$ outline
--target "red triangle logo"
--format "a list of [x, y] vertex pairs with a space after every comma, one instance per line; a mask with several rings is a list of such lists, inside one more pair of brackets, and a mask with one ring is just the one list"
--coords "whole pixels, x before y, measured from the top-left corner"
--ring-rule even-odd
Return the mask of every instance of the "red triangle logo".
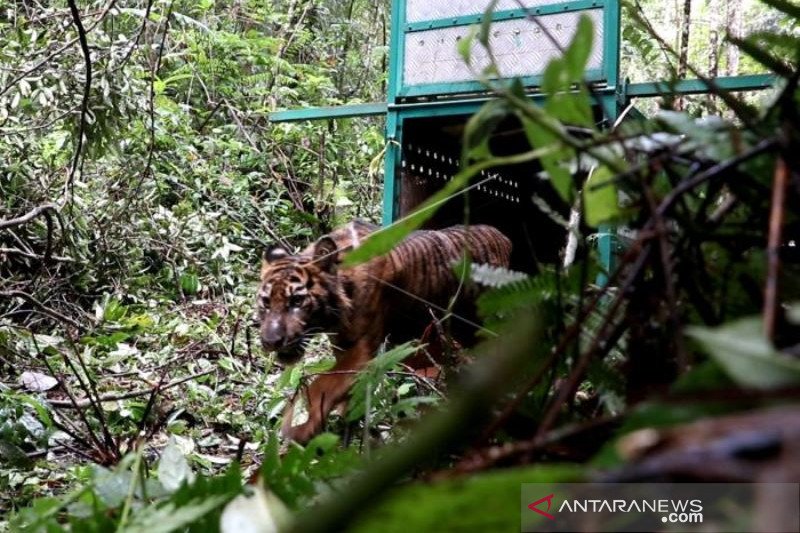
[[555, 494], [550, 494], [528, 505], [529, 509], [553, 521], [555, 518], [554, 516], [536, 507], [546, 501], [547, 503], [547, 511], [550, 511], [552, 504], [552, 500]]

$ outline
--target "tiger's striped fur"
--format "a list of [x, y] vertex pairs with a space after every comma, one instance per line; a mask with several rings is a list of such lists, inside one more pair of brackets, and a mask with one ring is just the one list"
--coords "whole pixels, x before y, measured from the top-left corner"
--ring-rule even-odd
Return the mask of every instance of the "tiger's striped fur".
[[357, 246], [377, 227], [368, 223], [354, 222], [332, 232], [296, 255], [291, 255], [283, 249], [275, 248], [267, 252], [262, 267], [257, 306], [260, 322], [260, 336], [264, 350], [277, 352], [278, 360], [291, 364], [302, 357], [305, 341], [316, 332], [331, 332], [337, 361], [332, 374], [318, 376], [308, 389], [309, 420], [298, 426], [291, 426], [290, 408], [284, 422], [284, 433], [295, 440], [306, 441], [320, 430], [328, 413], [344, 398], [353, 380], [352, 373], [367, 363], [387, 336], [394, 343], [419, 337], [430, 318], [425, 302], [441, 307], [448, 307], [457, 292], [462, 305], [457, 309], [464, 314], [472, 304], [475, 296], [464, 287], [452, 267], [467, 252], [473, 262], [508, 268], [512, 243], [498, 230], [489, 226], [454, 226], [443, 230], [414, 232], [387, 254], [351, 268], [340, 268], [339, 263], [346, 252]]

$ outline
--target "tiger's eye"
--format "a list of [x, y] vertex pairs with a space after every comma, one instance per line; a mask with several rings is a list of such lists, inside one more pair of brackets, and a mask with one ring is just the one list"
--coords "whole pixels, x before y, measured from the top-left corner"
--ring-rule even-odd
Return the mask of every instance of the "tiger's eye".
[[305, 300], [305, 295], [300, 295], [294, 294], [290, 297], [289, 302], [289, 306], [292, 307], [301, 307]]

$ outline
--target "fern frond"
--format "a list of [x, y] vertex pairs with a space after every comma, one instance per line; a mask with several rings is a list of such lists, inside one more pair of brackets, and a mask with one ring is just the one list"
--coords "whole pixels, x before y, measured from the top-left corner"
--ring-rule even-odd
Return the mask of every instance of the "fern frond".
[[500, 267], [484, 264], [471, 264], [471, 278], [474, 282], [484, 286], [496, 288], [522, 281], [528, 278], [527, 274]]

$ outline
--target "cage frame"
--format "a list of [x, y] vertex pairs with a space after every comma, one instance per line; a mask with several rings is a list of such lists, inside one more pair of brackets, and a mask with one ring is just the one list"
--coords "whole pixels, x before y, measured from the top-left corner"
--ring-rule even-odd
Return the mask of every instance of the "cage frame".
[[[493, 97], [481, 82], [475, 81], [411, 86], [403, 83], [404, 38], [409, 35], [431, 29], [466, 27], [481, 23], [484, 13], [412, 22], [406, 22], [405, 11], [407, 0], [392, 0], [390, 29], [387, 98], [386, 102], [377, 102], [283, 110], [270, 113], [269, 120], [274, 123], [384, 115], [385, 119], [384, 181], [382, 223], [387, 226], [397, 219], [401, 191], [399, 165], [406, 121], [416, 118], [446, 117], [472, 114]], [[602, 67], [597, 71], [586, 72], [585, 80], [592, 85], [592, 96], [607, 122], [613, 124], [632, 98], [639, 98], [710, 93], [712, 88], [730, 91], [747, 91], [767, 89], [774, 85], [775, 75], [762, 74], [719, 77], [712, 80], [694, 79], [632, 83], [620, 79], [621, 13], [621, 0], [560, 0], [552, 3], [533, 7], [497, 11], [492, 14], [492, 22], [523, 19], [529, 16], [546, 16], [551, 14], [581, 12], [591, 9], [603, 9]], [[617, 240], [613, 226], [598, 227], [597, 244], [601, 267], [607, 272], [613, 271]], [[541, 81], [540, 75], [520, 78], [532, 101], [539, 102], [547, 96], [536, 91]], [[597, 282], [604, 284], [607, 276], [601, 275]]]

